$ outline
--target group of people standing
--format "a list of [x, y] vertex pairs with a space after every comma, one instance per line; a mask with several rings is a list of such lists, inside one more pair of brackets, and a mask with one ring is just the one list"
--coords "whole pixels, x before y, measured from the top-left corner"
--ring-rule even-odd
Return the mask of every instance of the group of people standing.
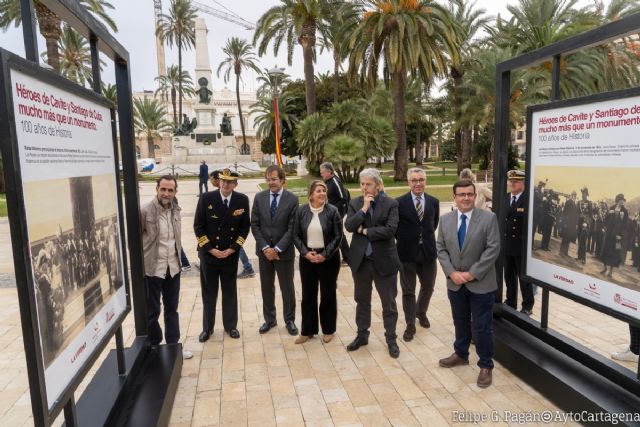
[[[410, 342], [416, 334], [416, 324], [429, 329], [428, 308], [434, 289], [438, 260], [447, 278], [447, 289], [455, 330], [454, 354], [439, 361], [440, 366], [450, 368], [469, 363], [469, 348], [473, 328], [479, 360], [478, 387], [488, 387], [492, 381], [493, 357], [492, 307], [497, 286], [494, 263], [500, 252], [500, 238], [496, 216], [490, 211], [476, 208], [476, 186], [471, 180], [460, 180], [452, 188], [457, 209], [440, 217], [439, 200], [425, 193], [427, 176], [424, 170], [413, 167], [407, 174], [408, 192], [395, 200], [384, 193], [381, 175], [376, 169], [364, 169], [359, 176], [361, 195], [352, 200], [329, 163], [321, 165], [322, 180], [314, 180], [308, 188], [309, 203], [299, 206], [298, 197], [285, 188], [286, 178], [283, 169], [275, 165], [267, 168], [265, 178], [269, 188], [256, 194], [250, 210], [248, 196], [236, 191], [238, 174], [228, 169], [219, 172], [220, 189], [200, 195], [194, 218], [194, 225], [202, 271], [203, 329], [198, 340], [207, 341], [213, 332], [218, 289], [222, 292], [222, 319], [225, 332], [232, 338], [239, 339], [236, 276], [240, 250], [251, 230], [256, 242], [264, 321], [257, 332], [264, 334], [277, 325], [275, 298], [275, 277], [281, 290], [284, 326], [300, 345], [322, 332], [324, 343], [330, 342], [336, 333], [337, 310], [337, 280], [341, 265], [340, 250], [347, 261], [353, 277], [357, 333], [346, 349], [353, 352], [368, 344], [371, 322], [372, 294], [374, 285], [381, 301], [386, 343], [390, 357], [399, 357], [396, 329], [398, 318], [396, 303], [399, 276], [406, 327], [401, 338]], [[157, 221], [157, 239], [147, 239], [145, 243], [155, 242], [155, 247], [145, 244], [145, 265], [148, 278], [150, 336], [153, 345], [162, 340], [158, 324], [160, 293], [164, 295], [167, 343], [177, 342], [177, 297], [172, 305], [170, 286], [179, 286], [178, 254], [180, 250], [179, 211], [174, 197], [169, 204], [167, 186], [176, 191], [177, 184], [172, 176], [159, 178], [157, 189], [158, 197], [142, 210], [147, 213], [143, 225], [149, 226], [149, 209]], [[294, 261], [296, 248], [299, 253], [299, 266], [302, 294], [301, 309], [302, 319], [300, 335], [295, 322]], [[346, 242], [342, 225], [353, 236], [350, 245]], [[153, 226], [148, 228], [148, 235], [154, 234]]]

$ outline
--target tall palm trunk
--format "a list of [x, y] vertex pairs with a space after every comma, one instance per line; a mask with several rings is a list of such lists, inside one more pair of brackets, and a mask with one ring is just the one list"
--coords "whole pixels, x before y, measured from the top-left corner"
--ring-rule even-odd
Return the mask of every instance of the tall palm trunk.
[[155, 159], [155, 146], [153, 136], [149, 135], [147, 135], [148, 153], [149, 158], [154, 159]]
[[240, 71], [236, 67], [236, 95], [238, 108], [238, 112], [239, 116], [242, 135], [243, 141], [243, 145], [246, 146], [246, 140], [245, 127], [242, 112], [240, 101], [239, 85], [240, 77]]
[[58, 48], [58, 43], [61, 37], [61, 22], [60, 18], [44, 5], [39, 2], [35, 2], [35, 6], [40, 32], [45, 39], [47, 50], [47, 62], [56, 72], [60, 73], [60, 58]]
[[421, 139], [421, 130], [422, 126], [420, 122], [418, 123], [416, 131], [415, 154], [415, 158], [416, 166], [419, 166], [423, 164], [424, 154], [424, 147], [423, 143]]
[[408, 166], [407, 155], [406, 127], [405, 108], [404, 100], [405, 94], [405, 72], [402, 70], [394, 73], [392, 77], [393, 89], [394, 111], [394, 124], [397, 141], [397, 147], [395, 151], [395, 168], [394, 181], [405, 181]]
[[333, 54], [334, 64], [334, 72], [332, 85], [333, 87], [333, 98], [335, 103], [339, 103], [339, 77], [340, 59], [338, 54], [334, 51], [334, 56]]
[[462, 169], [467, 168], [471, 168], [472, 134], [472, 130], [469, 126], [461, 128], [461, 160], [460, 164]]
[[179, 37], [177, 41], [178, 53], [178, 62], [179, 74], [180, 78], [178, 80], [178, 101], [179, 99], [178, 106], [179, 110], [178, 119], [182, 121], [182, 93], [183, 95], [182, 86], [182, 44]]
[[178, 128], [178, 124], [176, 112], [176, 91], [174, 87], [172, 85], [171, 92], [171, 97], [173, 116], [173, 120], [174, 128]]
[[308, 116], [316, 112], [316, 102], [315, 81], [313, 61], [313, 49], [315, 45], [315, 38], [316, 26], [314, 21], [307, 21], [303, 26], [299, 40], [298, 40], [303, 49], [305, 88], [307, 114]]

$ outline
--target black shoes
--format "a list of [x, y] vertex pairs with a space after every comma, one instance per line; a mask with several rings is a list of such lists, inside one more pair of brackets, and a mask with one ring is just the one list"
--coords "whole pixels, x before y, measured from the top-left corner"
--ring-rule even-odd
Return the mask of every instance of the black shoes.
[[293, 336], [299, 335], [298, 334], [298, 330], [294, 322], [295, 321], [287, 321], [286, 324], [286, 328], [289, 334]]
[[212, 331], [202, 331], [200, 335], [199, 336], [199, 342], [201, 342], [201, 343], [206, 341], [210, 338], [211, 332]]
[[531, 316], [532, 312], [533, 311], [529, 310], [523, 308], [520, 312], [528, 316]]
[[234, 339], [238, 339], [240, 338], [240, 334], [238, 330], [234, 328], [229, 330], [228, 329], [228, 333], [230, 337]]
[[393, 342], [388, 344], [388, 348], [389, 354], [392, 358], [398, 358], [400, 354], [400, 350], [396, 342]]
[[359, 349], [360, 347], [368, 345], [368, 336], [358, 335], [347, 347], [348, 352], [349, 351], [355, 351]]
[[412, 341], [416, 332], [416, 328], [415, 325], [407, 325], [406, 329], [403, 335], [403, 340], [406, 342]]
[[430, 323], [426, 315], [427, 314], [419, 314], [416, 316], [419, 321], [420, 326], [424, 328], [430, 328]]
[[276, 326], [278, 324], [275, 322], [269, 323], [265, 322], [260, 326], [259, 331], [260, 334], [263, 334], [267, 332], [272, 328]]

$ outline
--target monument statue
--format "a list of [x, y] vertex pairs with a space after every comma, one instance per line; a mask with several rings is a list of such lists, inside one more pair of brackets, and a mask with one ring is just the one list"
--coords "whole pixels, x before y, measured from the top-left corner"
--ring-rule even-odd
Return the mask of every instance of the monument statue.
[[198, 79], [199, 89], [197, 90], [199, 97], [199, 102], [205, 104], [209, 104], [211, 100], [212, 91], [211, 91], [207, 88], [208, 80], [204, 77], [200, 77], [202, 78]]
[[244, 142], [241, 146], [240, 150], [240, 154], [245, 155], [249, 155], [250, 153], [250, 149], [249, 144], [245, 143]]
[[233, 135], [231, 122], [229, 118], [225, 112], [223, 115], [222, 121], [220, 125], [220, 132], [225, 136], [231, 136]]
[[190, 121], [187, 115], [183, 114], [182, 124], [174, 130], [174, 136], [184, 136], [189, 135], [192, 131], [196, 129], [197, 125], [197, 120], [195, 117]]

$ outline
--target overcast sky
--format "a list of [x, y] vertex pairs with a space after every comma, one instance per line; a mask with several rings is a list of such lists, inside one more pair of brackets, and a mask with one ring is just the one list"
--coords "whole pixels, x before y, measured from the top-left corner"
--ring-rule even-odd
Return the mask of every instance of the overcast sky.
[[[132, 86], [135, 91], [156, 89], [154, 79], [157, 74], [157, 60], [155, 42], [153, 0], [110, 0], [116, 9], [109, 13], [118, 26], [117, 40], [130, 52]], [[226, 84], [214, 75], [218, 65], [223, 59], [221, 49], [229, 37], [236, 36], [251, 41], [253, 32], [233, 23], [202, 13], [209, 30], [208, 41], [211, 65], [214, 73], [213, 84], [215, 89], [222, 89]], [[199, 0], [200, 2], [216, 9], [223, 10], [222, 5], [254, 24], [264, 12], [272, 6], [280, 4], [280, 0]], [[280, 54], [277, 58], [272, 55], [272, 45], [269, 46], [269, 52], [259, 59], [261, 68], [286, 67], [287, 72], [296, 78], [303, 78], [303, 67], [301, 49], [298, 45], [294, 53], [292, 66], [287, 66], [285, 49], [281, 48]], [[0, 34], [0, 46], [20, 55], [24, 54], [21, 29], [12, 29]], [[488, 14], [507, 16], [506, 4], [517, 4], [516, 0], [505, 1], [497, 0], [477, 0], [477, 7], [484, 8]], [[319, 56], [315, 68], [316, 73], [333, 71], [332, 57], [326, 53]], [[192, 76], [195, 63], [195, 51], [193, 49], [183, 53], [183, 68], [189, 71]], [[177, 50], [165, 47], [166, 65], [177, 64]], [[255, 74], [249, 72], [244, 78], [244, 90], [255, 90]], [[103, 81], [114, 83], [113, 69], [110, 65], [103, 73]], [[163, 0], [163, 9], [166, 14], [170, 1]], [[42, 38], [38, 44], [41, 51], [46, 49]], [[584, 5], [592, 2], [588, 0], [583, 0], [579, 3]]]

